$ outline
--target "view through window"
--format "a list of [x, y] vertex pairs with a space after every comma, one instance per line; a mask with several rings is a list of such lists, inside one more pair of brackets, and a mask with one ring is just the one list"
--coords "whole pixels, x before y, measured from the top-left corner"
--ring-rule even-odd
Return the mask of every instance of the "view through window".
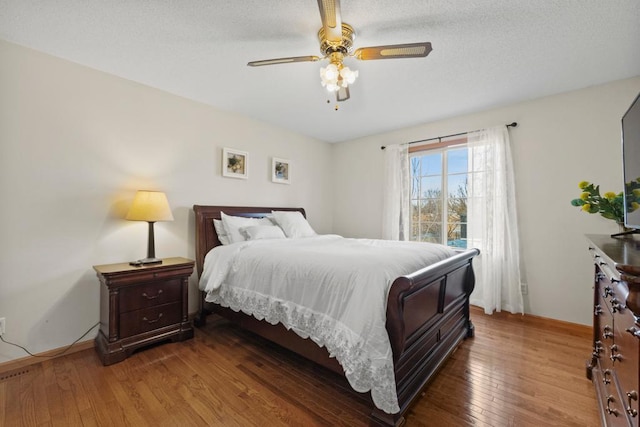
[[431, 149], [418, 149], [410, 154], [411, 181], [411, 215], [410, 240], [439, 243], [458, 248], [467, 248], [467, 216], [468, 150], [465, 144]]

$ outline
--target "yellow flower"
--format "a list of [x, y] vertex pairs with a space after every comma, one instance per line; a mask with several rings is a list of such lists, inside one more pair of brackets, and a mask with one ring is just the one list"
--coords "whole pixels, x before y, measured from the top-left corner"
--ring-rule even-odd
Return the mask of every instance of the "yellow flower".
[[640, 189], [633, 189], [632, 192], [634, 196], [639, 197], [640, 197]]
[[[599, 185], [586, 181], [581, 181], [578, 185], [581, 190], [577, 198], [571, 200], [570, 204], [575, 207], [579, 207], [584, 212], [591, 214], [599, 214], [607, 219], [621, 221], [624, 210], [624, 200], [622, 191], [618, 193], [611, 191], [601, 194]], [[631, 187], [633, 189], [638, 189], [637, 196], [630, 199], [629, 202], [634, 201], [637, 203], [633, 209], [640, 209], [640, 187], [632, 183], [626, 183], [625, 188]]]
[[636, 202], [632, 202], [631, 205], [631, 211], [633, 211], [637, 210], [640, 206], [640, 204]]

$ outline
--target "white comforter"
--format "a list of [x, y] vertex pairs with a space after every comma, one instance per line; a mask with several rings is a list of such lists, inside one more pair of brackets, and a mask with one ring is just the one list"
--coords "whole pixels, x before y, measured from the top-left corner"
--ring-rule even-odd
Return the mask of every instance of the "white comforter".
[[309, 238], [247, 241], [214, 248], [207, 254], [199, 286], [207, 293], [206, 300], [264, 319], [272, 324], [281, 323], [304, 338], [310, 338], [329, 352], [341, 365], [350, 384], [356, 391], [365, 392], [370, 390], [374, 404], [387, 413], [399, 412], [393, 368], [392, 352], [385, 327], [387, 297], [390, 286], [394, 279], [451, 256], [455, 253], [446, 246], [424, 243], [342, 238], [335, 235], [324, 235]]

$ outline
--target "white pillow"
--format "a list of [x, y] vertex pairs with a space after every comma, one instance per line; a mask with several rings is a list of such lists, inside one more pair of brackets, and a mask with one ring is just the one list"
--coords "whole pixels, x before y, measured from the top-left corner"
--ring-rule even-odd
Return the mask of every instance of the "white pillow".
[[276, 239], [285, 239], [286, 237], [284, 233], [280, 227], [276, 225], [255, 225], [257, 226], [244, 227], [240, 228], [240, 232], [245, 236], [246, 240]]
[[222, 222], [229, 238], [230, 242], [233, 243], [241, 242], [246, 240], [244, 235], [240, 232], [240, 228], [258, 225], [273, 225], [273, 222], [268, 218], [256, 218], [232, 216], [228, 215], [221, 211]]
[[304, 217], [300, 211], [272, 211], [273, 217], [275, 221], [282, 229], [288, 238], [308, 237], [316, 235], [316, 233]]
[[218, 236], [219, 240], [222, 245], [227, 245], [231, 243], [229, 239], [229, 237], [226, 231], [222, 222], [222, 220], [215, 219], [213, 220], [214, 224], [214, 227]]

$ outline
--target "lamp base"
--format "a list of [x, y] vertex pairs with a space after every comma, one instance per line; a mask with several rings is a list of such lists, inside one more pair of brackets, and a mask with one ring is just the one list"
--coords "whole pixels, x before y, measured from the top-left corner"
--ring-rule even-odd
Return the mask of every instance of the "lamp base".
[[133, 266], [144, 266], [149, 265], [160, 264], [162, 263], [162, 259], [154, 258], [144, 258], [146, 259], [142, 259], [130, 262], [129, 264]]

